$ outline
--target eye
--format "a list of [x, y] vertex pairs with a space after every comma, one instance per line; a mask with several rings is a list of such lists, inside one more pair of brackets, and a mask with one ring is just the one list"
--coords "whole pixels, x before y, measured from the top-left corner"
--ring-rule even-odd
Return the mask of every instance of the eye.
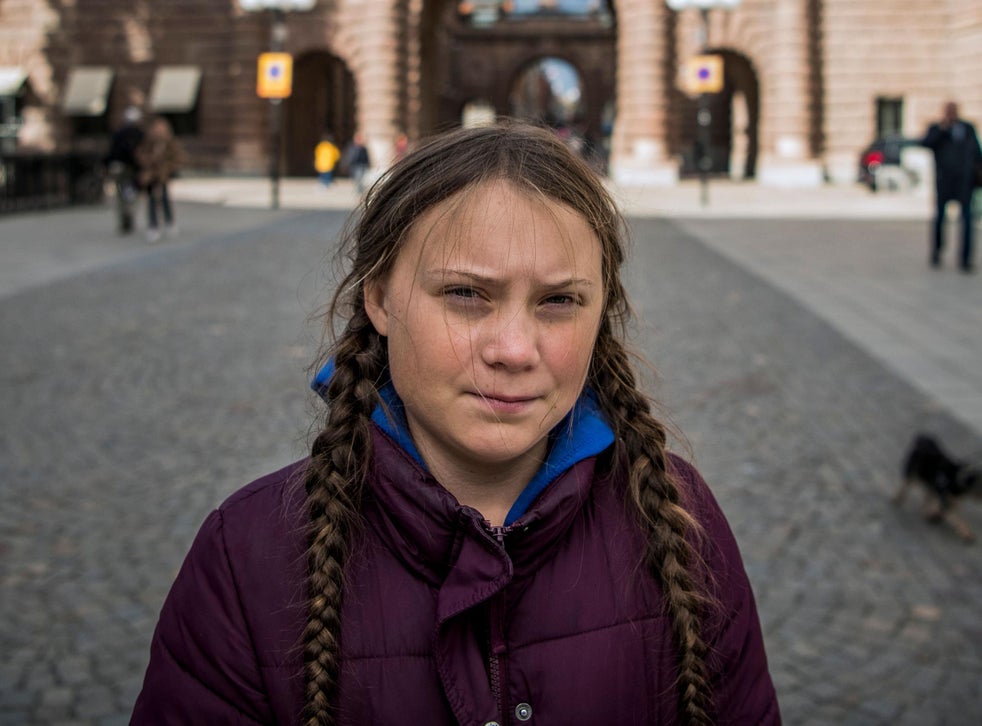
[[578, 305], [580, 304], [580, 299], [575, 295], [571, 293], [556, 293], [544, 299], [544, 304], [557, 307], [568, 307]]
[[477, 297], [477, 292], [474, 288], [463, 286], [454, 286], [456, 287], [451, 287], [444, 290], [444, 294], [448, 296], [467, 298]]
[[483, 297], [481, 292], [476, 288], [464, 285], [446, 287], [442, 292], [443, 296], [451, 303], [464, 304], [473, 304], [479, 302]]

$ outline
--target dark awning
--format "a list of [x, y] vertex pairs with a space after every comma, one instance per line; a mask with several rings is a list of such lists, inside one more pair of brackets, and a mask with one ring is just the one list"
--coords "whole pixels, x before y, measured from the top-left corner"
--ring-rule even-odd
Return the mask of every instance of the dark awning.
[[0, 66], [0, 97], [4, 97], [17, 96], [20, 92], [27, 80], [27, 74], [22, 67], [11, 66]]
[[156, 70], [154, 77], [149, 100], [150, 110], [157, 113], [186, 113], [192, 110], [196, 105], [201, 76], [201, 71], [199, 67], [191, 65], [162, 66]]
[[70, 69], [63, 98], [62, 109], [65, 114], [73, 116], [100, 116], [106, 111], [109, 93], [114, 74], [112, 68], [99, 66], [87, 66]]

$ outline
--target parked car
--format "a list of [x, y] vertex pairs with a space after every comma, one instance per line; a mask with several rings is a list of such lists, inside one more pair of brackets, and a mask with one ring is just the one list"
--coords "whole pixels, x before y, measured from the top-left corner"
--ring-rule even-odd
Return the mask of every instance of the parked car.
[[[907, 147], [919, 145], [919, 140], [906, 138], [898, 135], [892, 135], [876, 139], [860, 153], [859, 162], [858, 181], [875, 191], [883, 186], [897, 187], [904, 182], [909, 185], [916, 183], [916, 173], [903, 167], [901, 163], [902, 150]], [[884, 179], [888, 180], [886, 184], [882, 183]]]

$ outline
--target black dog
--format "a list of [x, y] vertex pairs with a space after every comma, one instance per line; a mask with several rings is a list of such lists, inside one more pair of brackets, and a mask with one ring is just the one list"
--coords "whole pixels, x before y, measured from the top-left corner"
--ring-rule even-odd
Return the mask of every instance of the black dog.
[[972, 531], [956, 511], [956, 503], [959, 498], [969, 492], [977, 495], [982, 493], [982, 470], [950, 457], [932, 436], [919, 434], [915, 438], [907, 454], [903, 467], [903, 482], [893, 499], [895, 504], [902, 504], [910, 486], [916, 482], [923, 486], [925, 493], [923, 505], [924, 516], [933, 521], [946, 520], [963, 540], [972, 541], [975, 537]]

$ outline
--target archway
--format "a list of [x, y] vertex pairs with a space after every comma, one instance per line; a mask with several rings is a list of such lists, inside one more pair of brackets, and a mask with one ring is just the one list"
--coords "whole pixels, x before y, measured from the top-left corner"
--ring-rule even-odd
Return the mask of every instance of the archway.
[[584, 115], [581, 76], [575, 66], [562, 58], [551, 56], [538, 59], [521, 69], [511, 87], [508, 112], [512, 116], [551, 126], [558, 129], [572, 128], [581, 123]]
[[284, 162], [286, 174], [292, 176], [314, 176], [313, 161], [313, 150], [324, 132], [330, 133], [341, 148], [353, 135], [356, 127], [355, 114], [356, 92], [354, 78], [342, 60], [327, 52], [316, 51], [299, 55], [294, 62], [292, 95], [285, 104], [284, 135]]
[[[755, 178], [758, 149], [759, 103], [759, 83], [751, 61], [741, 53], [725, 49], [716, 49], [709, 52], [723, 56], [724, 86], [722, 91], [708, 97], [708, 109], [711, 115], [709, 153], [711, 162], [710, 173], [741, 179]], [[681, 175], [687, 176], [698, 174], [695, 154], [695, 148], [698, 125], [696, 119], [699, 104], [698, 99], [686, 98], [682, 103], [679, 132], [678, 136], [682, 161]]]
[[421, 136], [459, 125], [466, 112], [477, 99], [491, 107], [497, 116], [515, 115], [515, 87], [524, 73], [545, 61], [547, 68], [559, 68], [562, 62], [575, 69], [580, 96], [577, 120], [582, 136], [599, 147], [603, 144], [603, 134], [611, 128], [607, 118], [615, 96], [616, 44], [616, 20], [610, 0], [526, 0], [515, 2], [489, 0], [481, 3], [424, 0], [419, 29], [420, 106], [419, 127]]
[[609, 138], [604, 137], [603, 115], [607, 108], [593, 109], [588, 112], [581, 73], [574, 64], [561, 57], [545, 56], [529, 63], [520, 70], [512, 83], [509, 98], [508, 112], [511, 116], [551, 127], [570, 148], [600, 169], [605, 168], [606, 155], [604, 151], [609, 145]]
[[758, 149], [758, 131], [760, 115], [759, 102], [759, 84], [756, 72], [749, 58], [737, 52], [725, 50], [720, 52], [724, 59], [725, 97], [724, 101], [730, 110], [730, 127], [729, 162], [728, 166], [731, 176], [746, 179], [755, 178]]

